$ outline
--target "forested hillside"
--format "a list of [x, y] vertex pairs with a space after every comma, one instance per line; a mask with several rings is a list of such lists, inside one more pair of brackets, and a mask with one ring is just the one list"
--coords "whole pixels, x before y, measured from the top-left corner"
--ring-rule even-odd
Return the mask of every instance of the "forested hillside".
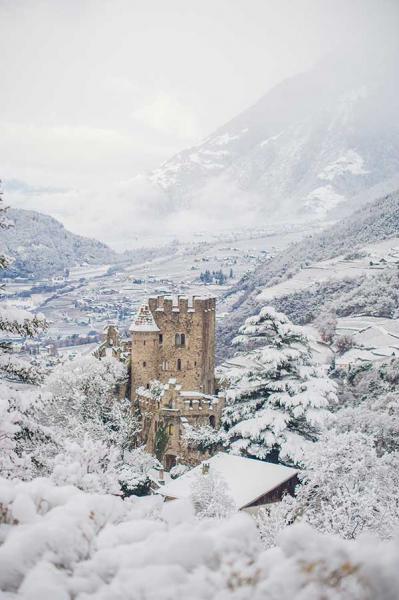
[[[349, 253], [354, 253], [364, 245], [394, 236], [399, 233], [399, 190], [366, 205], [349, 216], [316, 235], [312, 235], [297, 243], [293, 244], [288, 248], [261, 265], [254, 272], [240, 280], [237, 285], [228, 293], [240, 295], [234, 306], [234, 310], [227, 321], [220, 326], [220, 347], [228, 350], [230, 341], [245, 318], [256, 310], [257, 305], [255, 298], [260, 291], [292, 277], [297, 272], [313, 263]], [[278, 305], [279, 310], [287, 310], [286, 306]], [[343, 292], [348, 292], [347, 285]], [[349, 302], [349, 296], [344, 300]], [[356, 283], [351, 286], [356, 288]], [[335, 300], [338, 297], [333, 294]], [[359, 281], [358, 286], [363, 282]]]
[[13, 262], [7, 269], [1, 273], [2, 277], [36, 277], [50, 276], [81, 263], [96, 264], [113, 263], [118, 259], [118, 255], [105, 244], [93, 239], [86, 238], [72, 233], [66, 229], [59, 221], [47, 215], [33, 211], [17, 209], [10, 209], [7, 214], [9, 220], [13, 226], [1, 231], [0, 242], [0, 252], [5, 254], [11, 258]]

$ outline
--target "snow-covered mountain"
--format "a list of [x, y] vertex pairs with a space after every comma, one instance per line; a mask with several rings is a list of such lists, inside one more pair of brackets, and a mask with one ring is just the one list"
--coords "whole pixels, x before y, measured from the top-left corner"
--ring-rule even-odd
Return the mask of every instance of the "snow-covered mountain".
[[0, 240], [0, 251], [13, 259], [13, 263], [8, 270], [0, 272], [0, 276], [11, 276], [38, 277], [52, 275], [78, 264], [86, 263], [91, 264], [100, 264], [116, 262], [118, 255], [103, 243], [71, 233], [57, 220], [47, 215], [33, 211], [18, 209], [9, 209], [6, 216], [15, 226], [1, 231]]
[[377, 186], [379, 194], [389, 192], [399, 184], [399, 121], [397, 117], [397, 99], [399, 95], [399, 68], [395, 57], [377, 56], [371, 58], [351, 57], [329, 59], [312, 70], [280, 83], [254, 105], [220, 128], [202, 142], [174, 156], [151, 174], [151, 180], [164, 191], [168, 199], [163, 210], [174, 211], [212, 207], [221, 204], [247, 216], [284, 218], [293, 216], [320, 217], [339, 212], [348, 204], [352, 208], [362, 203], [365, 191]]

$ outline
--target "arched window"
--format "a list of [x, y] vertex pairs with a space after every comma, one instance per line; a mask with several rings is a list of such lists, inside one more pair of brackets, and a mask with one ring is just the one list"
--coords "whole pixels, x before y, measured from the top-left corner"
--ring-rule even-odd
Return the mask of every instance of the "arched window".
[[180, 371], [181, 371], [182, 363], [181, 364], [181, 359], [179, 359], [181, 358], [177, 359], [177, 370]]
[[216, 420], [214, 415], [210, 415], [209, 418], [209, 425], [213, 428], [215, 428], [216, 422]]
[[176, 333], [175, 336], [175, 346], [178, 347], [184, 347], [185, 345], [185, 334], [183, 333]]
[[169, 436], [173, 435], [173, 425], [171, 422], [168, 426], [168, 434]]

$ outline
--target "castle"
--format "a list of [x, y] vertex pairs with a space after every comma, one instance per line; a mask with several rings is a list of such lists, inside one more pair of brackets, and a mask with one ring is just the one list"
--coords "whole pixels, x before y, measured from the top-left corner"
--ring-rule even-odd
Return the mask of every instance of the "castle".
[[[185, 441], [184, 432], [190, 427], [194, 428], [205, 425], [215, 428], [219, 427], [224, 397], [216, 395], [215, 374], [215, 320], [216, 302], [214, 297], [194, 297], [190, 300], [184, 296], [179, 296], [176, 302], [169, 296], [152, 297], [142, 304], [130, 328], [131, 339], [130, 360], [130, 385], [132, 406], [138, 409], [142, 425], [140, 441], [150, 453], [157, 456], [168, 470], [179, 462], [194, 465], [204, 459], [204, 454], [190, 448]], [[113, 327], [108, 333], [114, 356], [118, 356], [119, 339]], [[161, 382], [157, 390], [152, 382]]]

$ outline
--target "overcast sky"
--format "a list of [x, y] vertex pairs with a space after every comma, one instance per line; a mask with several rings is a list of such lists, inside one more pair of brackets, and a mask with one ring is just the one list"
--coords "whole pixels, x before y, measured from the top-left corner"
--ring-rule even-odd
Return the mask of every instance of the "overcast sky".
[[[0, 0], [0, 170], [11, 200], [21, 207], [37, 208], [60, 218], [73, 230], [90, 234], [94, 228], [82, 218], [79, 208], [90, 196], [93, 200], [101, 187], [110, 190], [140, 173], [155, 167], [176, 152], [196, 142], [255, 101], [280, 80], [310, 67], [324, 55], [353, 43], [369, 45], [374, 30], [385, 30], [398, 6], [397, 0], [28, 0]], [[104, 200], [99, 201], [99, 220]]]

